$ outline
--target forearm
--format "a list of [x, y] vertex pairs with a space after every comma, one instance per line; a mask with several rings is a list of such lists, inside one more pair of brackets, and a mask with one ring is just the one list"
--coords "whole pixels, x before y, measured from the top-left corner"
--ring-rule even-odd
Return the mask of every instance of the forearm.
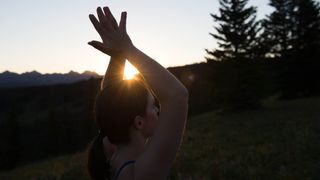
[[154, 60], [132, 45], [128, 49], [127, 54], [126, 52], [126, 57], [130, 62], [132, 64], [138, 69], [156, 95], [157, 95], [160, 101], [169, 100], [173, 97], [184, 97], [188, 96], [188, 92], [184, 85], [172, 74], [169, 71]]
[[124, 57], [118, 56], [111, 56], [109, 64], [104, 77], [103, 78], [101, 85], [101, 89], [105, 88], [107, 85], [107, 84], [112, 82], [113, 81], [119, 81], [123, 79], [124, 68], [125, 66], [125, 61], [126, 61]]

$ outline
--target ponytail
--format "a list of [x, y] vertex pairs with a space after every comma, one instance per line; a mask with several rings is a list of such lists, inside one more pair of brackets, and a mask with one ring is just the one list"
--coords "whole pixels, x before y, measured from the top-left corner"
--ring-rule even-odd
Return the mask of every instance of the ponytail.
[[89, 147], [88, 156], [88, 160], [87, 165], [89, 174], [92, 179], [93, 180], [104, 180], [108, 177], [109, 178], [111, 174], [110, 169], [111, 169], [110, 164], [107, 163], [107, 160], [104, 153], [103, 141], [103, 137], [100, 132], [93, 140], [90, 145]]

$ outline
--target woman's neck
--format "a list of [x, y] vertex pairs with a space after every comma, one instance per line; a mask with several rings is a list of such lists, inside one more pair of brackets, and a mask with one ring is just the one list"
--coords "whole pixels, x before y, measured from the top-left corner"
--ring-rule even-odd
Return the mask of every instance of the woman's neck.
[[144, 150], [146, 146], [146, 138], [141, 135], [141, 133], [137, 132], [131, 134], [131, 141], [127, 144], [118, 145], [116, 153], [120, 161], [136, 160], [141, 154]]

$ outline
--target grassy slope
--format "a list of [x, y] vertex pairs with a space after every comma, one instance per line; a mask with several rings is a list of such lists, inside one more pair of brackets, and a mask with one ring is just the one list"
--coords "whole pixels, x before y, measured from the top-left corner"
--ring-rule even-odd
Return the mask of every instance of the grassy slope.
[[[265, 109], [263, 110], [235, 113], [210, 112], [189, 119], [188, 122], [182, 147], [172, 168], [171, 179], [320, 179], [320, 175], [316, 172], [320, 169], [320, 146], [319, 142], [320, 136], [320, 98], [314, 98], [280, 102], [270, 100], [265, 102]], [[68, 155], [25, 166], [9, 172], [4, 172], [0, 173], [0, 179], [70, 179], [88, 179], [85, 169], [85, 152], [72, 155]]]

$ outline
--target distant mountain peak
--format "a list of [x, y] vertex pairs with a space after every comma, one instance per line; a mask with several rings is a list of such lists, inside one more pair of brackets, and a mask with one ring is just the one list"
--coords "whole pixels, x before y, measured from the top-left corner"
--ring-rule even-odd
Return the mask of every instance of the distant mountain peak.
[[33, 70], [34, 71], [22, 73], [21, 75], [43, 75], [37, 71]]
[[16, 75], [18, 74], [7, 70], [1, 73], [0, 74], [1, 75]]
[[87, 80], [91, 78], [98, 78], [102, 77], [95, 72], [93, 71], [85, 71], [81, 74], [72, 70], [67, 73], [50, 73], [42, 74], [37, 71], [33, 70], [34, 71], [27, 72], [20, 74], [14, 73], [9, 71], [5, 71], [2, 73], [0, 73], [0, 88], [5, 88], [35, 86], [49, 85], [58, 84], [62, 84], [73, 83], [78, 81]]
[[69, 70], [69, 73], [66, 74], [73, 75], [79, 75], [79, 73], [75, 71], [71, 70], [70, 72]]
[[99, 77], [100, 75], [93, 71], [87, 71], [89, 70], [85, 71], [81, 74], [83, 75], [95, 77]]

